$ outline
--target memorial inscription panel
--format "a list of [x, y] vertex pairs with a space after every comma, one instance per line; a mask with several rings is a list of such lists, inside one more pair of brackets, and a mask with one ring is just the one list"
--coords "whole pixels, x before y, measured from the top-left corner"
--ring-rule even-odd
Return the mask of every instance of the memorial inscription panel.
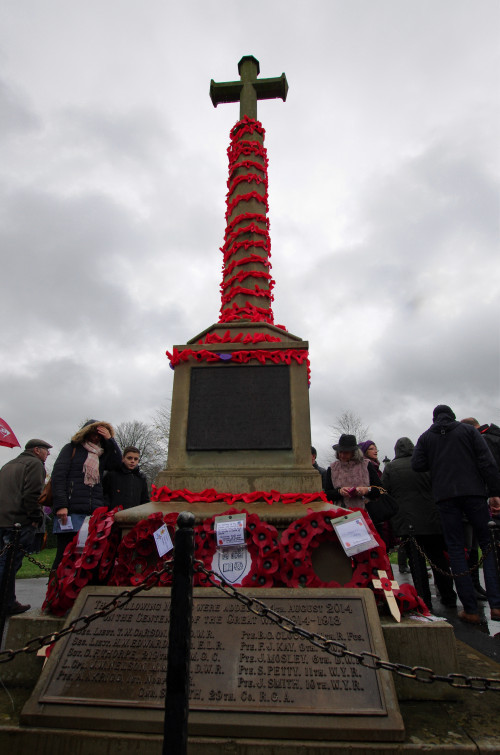
[[[338, 658], [281, 629], [271, 622], [253, 614], [242, 604], [218, 594], [208, 596], [205, 591], [194, 600], [190, 689], [190, 710], [221, 709], [259, 711], [264, 704], [268, 710], [335, 714], [356, 713], [385, 714], [376, 674], [350, 658]], [[70, 636], [40, 702], [96, 702], [114, 706], [164, 707], [170, 599], [167, 595], [146, 594], [138, 596], [126, 606], [95, 622], [78, 635]], [[299, 590], [300, 598], [267, 598], [266, 603], [274, 610], [285, 615], [307, 630], [344, 643], [354, 651], [373, 651], [363, 599], [359, 597], [318, 599]], [[82, 610], [85, 616], [105, 606], [108, 598], [89, 595]]]
[[290, 389], [289, 367], [285, 365], [258, 366], [250, 365], [241, 366], [222, 365], [207, 367], [192, 367], [191, 375], [186, 449], [190, 451], [217, 450], [251, 450], [288, 449], [292, 447]]
[[[248, 611], [244, 605], [212, 588], [196, 588], [194, 592], [190, 676], [189, 732], [217, 736], [230, 735], [305, 738], [330, 738], [334, 734], [352, 740], [362, 732], [377, 739], [400, 739], [404, 730], [389, 672], [369, 670], [351, 658], [333, 656], [271, 622]], [[107, 616], [101, 617], [77, 634], [71, 634], [56, 644], [34, 692], [21, 716], [22, 724], [73, 728], [77, 719], [80, 726], [121, 731], [161, 731], [165, 700], [170, 594], [169, 588], [153, 588]], [[308, 631], [344, 643], [350, 650], [374, 652], [385, 657], [385, 648], [373, 594], [369, 590], [275, 589], [243, 589]], [[90, 587], [82, 591], [69, 619], [92, 614], [107, 604], [122, 588]]]

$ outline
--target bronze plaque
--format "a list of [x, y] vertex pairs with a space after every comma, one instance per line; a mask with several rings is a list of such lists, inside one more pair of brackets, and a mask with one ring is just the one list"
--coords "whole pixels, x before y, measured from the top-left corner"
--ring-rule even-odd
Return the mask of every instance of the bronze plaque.
[[285, 365], [226, 365], [205, 367], [192, 367], [191, 374], [186, 450], [191, 451], [216, 450], [249, 450], [288, 449], [292, 448], [290, 388], [289, 366]]
[[[245, 606], [213, 589], [197, 588], [194, 601], [190, 677], [190, 724], [197, 732], [212, 733], [227, 718], [230, 732], [242, 730], [234, 722], [236, 713], [252, 714], [254, 726], [259, 718], [268, 736], [275, 736], [276, 722], [281, 721], [281, 727], [298, 726], [308, 736], [314, 736], [305, 721], [317, 718], [319, 730], [335, 728], [332, 718], [366, 720], [360, 727], [368, 730], [397, 709], [392, 682], [387, 672], [375, 672], [360, 665], [354, 659], [334, 657], [271, 622], [248, 611]], [[164, 710], [170, 590], [157, 588], [136, 596], [128, 605], [94, 622], [82, 632], [70, 635], [57, 644], [31, 700], [23, 712], [23, 722], [68, 727], [76, 714], [91, 719], [96, 728], [117, 728], [116, 721], [126, 730], [142, 730], [145, 721], [150, 732], [161, 723]], [[323, 590], [259, 589], [241, 591], [256, 596], [272, 609], [294, 620], [299, 627], [345, 643], [350, 650], [376, 652], [386, 657], [373, 594], [368, 590]], [[89, 615], [106, 604], [122, 588], [94, 587], [85, 589], [70, 617]], [[84, 710], [89, 706], [96, 708], [95, 718]], [[351, 738], [348, 725], [342, 735]], [[380, 723], [380, 730], [387, 729], [387, 724]]]

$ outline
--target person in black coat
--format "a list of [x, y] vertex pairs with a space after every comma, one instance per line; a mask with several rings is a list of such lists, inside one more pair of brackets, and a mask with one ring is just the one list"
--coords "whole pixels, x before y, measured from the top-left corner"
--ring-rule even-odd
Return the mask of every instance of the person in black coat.
[[468, 570], [464, 552], [465, 545], [463, 523], [463, 515], [470, 522], [484, 555], [484, 575], [488, 600], [491, 610], [491, 619], [500, 621], [500, 585], [495, 565], [495, 555], [490, 549], [488, 497], [492, 512], [500, 512], [500, 476], [491, 453], [485, 441], [474, 427], [456, 421], [455, 415], [448, 405], [438, 405], [433, 412], [433, 425], [419, 437], [412, 458], [412, 468], [418, 472], [430, 471], [433, 497], [438, 506], [442, 526], [457, 591], [464, 608], [458, 615], [461, 620], [473, 624], [481, 623], [474, 585]]
[[[385, 466], [381, 481], [382, 485], [398, 502], [398, 511], [391, 520], [391, 524], [397, 536], [405, 539], [411, 536], [429, 559], [439, 593], [441, 602], [447, 606], [456, 606], [457, 598], [453, 588], [453, 581], [445, 554], [446, 547], [441, 528], [438, 509], [432, 498], [430, 477], [429, 473], [419, 473], [412, 470], [411, 460], [415, 446], [408, 437], [401, 437], [394, 446], [395, 459]], [[430, 610], [432, 610], [431, 595], [425, 558], [419, 551], [414, 542], [410, 541], [406, 547], [409, 557], [411, 574], [416, 588]], [[447, 572], [449, 576], [444, 576], [441, 572]]]
[[[91, 515], [95, 509], [105, 505], [102, 484], [103, 471], [119, 468], [121, 461], [121, 451], [115, 440], [113, 427], [109, 423], [90, 420], [72, 437], [71, 442], [63, 447], [54, 465], [52, 473], [53, 509], [55, 515], [54, 532], [57, 536], [57, 554], [51, 569], [56, 569], [62, 558], [65, 549], [79, 530], [86, 516]], [[65, 529], [69, 523], [69, 516], [71, 523], [71, 529]]]
[[111, 471], [106, 474], [103, 482], [104, 494], [110, 509], [121, 505], [125, 510], [150, 501], [146, 476], [140, 470], [139, 466], [140, 452], [135, 446], [129, 446], [124, 449], [122, 463], [119, 468]]

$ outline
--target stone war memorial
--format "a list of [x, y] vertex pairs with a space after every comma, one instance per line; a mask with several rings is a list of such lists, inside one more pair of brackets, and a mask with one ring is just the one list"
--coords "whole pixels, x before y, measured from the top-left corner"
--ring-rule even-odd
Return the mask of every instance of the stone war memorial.
[[[210, 84], [212, 105], [240, 102], [240, 117], [229, 134], [226, 226], [222, 249], [221, 307], [218, 321], [167, 353], [174, 375], [168, 460], [153, 489], [151, 502], [126, 511], [97, 510], [90, 521], [88, 538], [80, 549], [75, 537], [47, 590], [43, 617], [55, 632], [67, 622], [98, 612], [126, 590], [142, 587], [134, 597], [56, 642], [21, 716], [20, 740], [42, 752], [161, 752], [167, 664], [171, 573], [162, 566], [171, 559], [178, 513], [189, 510], [195, 517], [195, 558], [213, 577], [195, 567], [189, 686], [189, 753], [393, 752], [404, 749], [405, 730], [399, 700], [454, 700], [454, 690], [446, 685], [420, 685], [373, 666], [373, 659], [425, 666], [444, 674], [458, 671], [453, 629], [444, 622], [425, 623], [408, 619], [409, 611], [422, 611], [423, 604], [412, 586], [395, 584], [384, 544], [366, 512], [352, 512], [329, 503], [321, 489], [321, 477], [311, 464], [308, 342], [274, 323], [267, 185], [267, 157], [264, 126], [257, 119], [258, 99], [287, 99], [287, 77], [260, 78], [259, 62], [249, 55], [239, 62], [239, 81]], [[256, 613], [236, 598], [234, 591], [287, 618], [282, 625]], [[222, 578], [231, 589], [223, 593], [217, 586]], [[364, 533], [353, 546], [356, 526]]]

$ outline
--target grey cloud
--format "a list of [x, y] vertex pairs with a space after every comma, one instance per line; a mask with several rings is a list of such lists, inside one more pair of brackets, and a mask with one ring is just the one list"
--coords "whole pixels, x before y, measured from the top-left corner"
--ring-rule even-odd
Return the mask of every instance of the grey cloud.
[[21, 133], [33, 131], [40, 127], [40, 122], [29, 103], [28, 98], [24, 96], [16, 89], [12, 87], [5, 81], [0, 78], [0, 137], [17, 136]]

